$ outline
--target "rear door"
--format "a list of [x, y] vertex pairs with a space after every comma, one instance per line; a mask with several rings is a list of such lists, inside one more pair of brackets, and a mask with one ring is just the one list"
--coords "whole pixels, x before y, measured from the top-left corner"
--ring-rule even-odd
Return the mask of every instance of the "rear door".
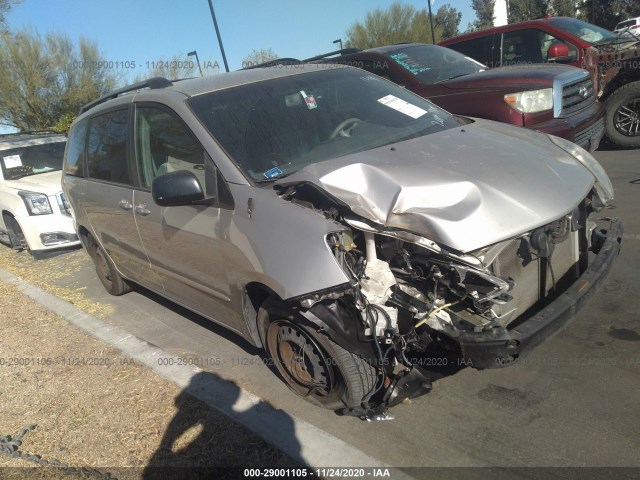
[[87, 183], [83, 189], [91, 195], [85, 195], [83, 204], [84, 213], [95, 236], [114, 262], [118, 270], [127, 277], [133, 280], [142, 282], [150, 276], [150, 266], [136, 227], [133, 211], [133, 191], [132, 187], [133, 171], [129, 159], [129, 108], [125, 107], [112, 110], [93, 116], [89, 121], [87, 140]]
[[[238, 316], [229, 307], [231, 295], [226, 272], [229, 227], [231, 220], [230, 196], [221, 175], [196, 138], [182, 120], [171, 110], [159, 104], [146, 103], [135, 105], [135, 151], [141, 186], [134, 191], [134, 216], [146, 251], [168, 297], [235, 330], [239, 331]], [[157, 176], [177, 170], [186, 170], [194, 173], [209, 199], [202, 204], [176, 207], [161, 207], [154, 203], [151, 192], [152, 181]]]

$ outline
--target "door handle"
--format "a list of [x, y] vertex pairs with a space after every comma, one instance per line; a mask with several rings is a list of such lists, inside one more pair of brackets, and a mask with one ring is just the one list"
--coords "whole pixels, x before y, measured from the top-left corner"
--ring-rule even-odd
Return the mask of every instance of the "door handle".
[[122, 210], [129, 211], [132, 209], [132, 204], [127, 200], [126, 199], [122, 199], [119, 203], [119, 206]]
[[137, 205], [134, 210], [135, 210], [136, 213], [142, 216], [146, 216], [150, 214], [152, 212], [146, 208], [148, 206], [144, 203], [141, 204]]

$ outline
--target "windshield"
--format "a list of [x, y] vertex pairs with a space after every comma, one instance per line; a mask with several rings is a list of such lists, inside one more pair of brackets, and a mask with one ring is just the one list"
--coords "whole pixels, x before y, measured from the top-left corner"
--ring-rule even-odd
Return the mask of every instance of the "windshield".
[[576, 19], [563, 17], [549, 19], [550, 24], [573, 35], [578, 37], [587, 42], [593, 45], [617, 39], [617, 38], [612, 32], [597, 26]]
[[636, 20], [634, 19], [630, 20], [629, 20], [618, 23], [615, 28], [615, 31], [621, 30], [635, 25], [636, 24]]
[[421, 45], [401, 48], [387, 53], [390, 58], [403, 68], [419, 78], [423, 84], [434, 84], [458, 77], [486, 70], [488, 67], [456, 51], [444, 47], [429, 45]]
[[66, 142], [57, 140], [54, 142], [32, 145], [0, 151], [0, 163], [2, 170], [3, 176], [5, 180], [15, 180], [25, 177], [53, 171], [60, 171], [62, 167], [63, 156]]
[[191, 109], [244, 173], [255, 181], [263, 181], [283, 177], [313, 163], [364, 151], [410, 138], [436, 132], [455, 127], [457, 123], [451, 115], [433, 104], [381, 78], [358, 69], [345, 67], [305, 73], [243, 85], [194, 97], [188, 101]]

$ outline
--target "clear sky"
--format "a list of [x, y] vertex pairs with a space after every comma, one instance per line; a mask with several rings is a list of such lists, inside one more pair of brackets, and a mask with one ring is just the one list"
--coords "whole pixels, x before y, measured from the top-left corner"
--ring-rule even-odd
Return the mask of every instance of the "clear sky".
[[[187, 59], [186, 53], [195, 49], [204, 67], [213, 66], [215, 61], [224, 69], [207, 0], [24, 0], [13, 7], [8, 17], [10, 29], [30, 28], [42, 34], [49, 32], [64, 32], [74, 41], [81, 36], [96, 41], [106, 60], [117, 62], [123, 78], [128, 79], [145, 74], [151, 62], [169, 58], [177, 54]], [[254, 49], [271, 49], [281, 57], [304, 58], [334, 50], [333, 40], [345, 37], [345, 32], [354, 21], [362, 20], [367, 12], [376, 8], [386, 8], [392, 0], [262, 0], [212, 0], [230, 69], [240, 69], [242, 59]], [[432, 7], [434, 12], [446, 2], [463, 12], [463, 18], [460, 26], [463, 31], [475, 17], [470, 0], [435, 0]], [[420, 9], [427, 7], [426, 0], [402, 0]]]

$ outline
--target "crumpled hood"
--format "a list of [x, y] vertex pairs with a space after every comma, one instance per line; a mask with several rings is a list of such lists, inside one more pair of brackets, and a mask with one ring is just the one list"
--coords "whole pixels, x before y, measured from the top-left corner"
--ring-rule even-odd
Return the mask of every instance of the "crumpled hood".
[[383, 226], [399, 228], [425, 237], [462, 252], [468, 252], [519, 235], [555, 220], [573, 210], [586, 195], [594, 183], [593, 175], [575, 159], [553, 144], [546, 135], [490, 121], [477, 119], [475, 123], [387, 146], [310, 165], [281, 181], [281, 185], [311, 182], [348, 205], [354, 213]]
[[62, 190], [61, 185], [61, 176], [62, 174], [60, 170], [33, 175], [14, 180], [9, 180], [5, 182], [5, 186], [18, 190], [23, 190], [41, 193], [48, 195], [54, 195]]

